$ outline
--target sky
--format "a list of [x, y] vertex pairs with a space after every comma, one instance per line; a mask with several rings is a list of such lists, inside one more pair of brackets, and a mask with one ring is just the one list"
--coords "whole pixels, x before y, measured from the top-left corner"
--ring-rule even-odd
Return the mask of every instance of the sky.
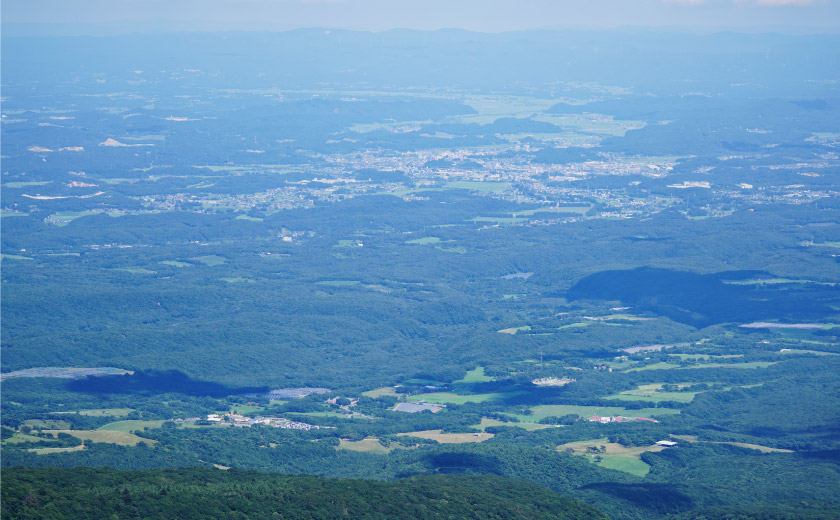
[[430, 30], [452, 28], [489, 32], [537, 29], [639, 27], [665, 27], [699, 31], [729, 29], [759, 32], [840, 32], [840, 0], [2, 0], [1, 12], [4, 34], [27, 33], [84, 34], [138, 32], [177, 30], [285, 30], [311, 27], [379, 31], [397, 28]]

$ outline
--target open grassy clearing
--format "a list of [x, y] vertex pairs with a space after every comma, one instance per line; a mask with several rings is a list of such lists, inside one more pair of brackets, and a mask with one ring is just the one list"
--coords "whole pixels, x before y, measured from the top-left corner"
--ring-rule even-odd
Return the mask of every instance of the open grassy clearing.
[[794, 453], [793, 450], [774, 448], [755, 444], [720, 441], [700, 441], [697, 436], [687, 435], [677, 435], [671, 434], [670, 437], [681, 440], [694, 443], [698, 442], [714, 444], [724, 444], [746, 448], [756, 450], [762, 453]]
[[122, 421], [119, 421], [107, 424], [99, 428], [97, 431], [105, 431], [129, 433], [135, 431], [140, 431], [146, 428], [159, 428], [166, 421], [160, 420], [153, 420], [149, 421], [137, 420], [126, 420]]
[[0, 218], [11, 217], [22, 217], [29, 216], [29, 214], [27, 213], [16, 212], [10, 211], [4, 211], [0, 212]]
[[373, 398], [377, 398], [385, 396], [397, 396], [397, 394], [394, 387], [384, 387], [382, 388], [376, 389], [368, 391], [362, 393], [363, 396]]
[[71, 428], [71, 423], [66, 421], [49, 419], [45, 420], [39, 419], [29, 419], [22, 422], [22, 426], [28, 426], [34, 429], [39, 429], [43, 430], [52, 429], [58, 430]]
[[[650, 384], [640, 385], [635, 389], [622, 392], [604, 397], [604, 399], [610, 399], [632, 401], [643, 401], [656, 403], [663, 401], [674, 401], [687, 403], [692, 401], [699, 392], [667, 392], [662, 390], [663, 383]], [[689, 386], [693, 383], [685, 383], [680, 386]]]
[[158, 262], [159, 264], [176, 267], [180, 268], [193, 266], [195, 264], [187, 263], [189, 262], [184, 262], [172, 260], [165, 260], [167, 261], [162, 261]]
[[245, 220], [257, 222], [261, 222], [265, 219], [262, 218], [249, 216], [250, 215], [241, 214], [236, 216], [236, 220]]
[[449, 392], [431, 393], [420, 394], [408, 397], [408, 402], [419, 402], [424, 401], [429, 403], [442, 404], [463, 404], [469, 402], [482, 402], [490, 400], [499, 400], [508, 398], [525, 393], [520, 390], [515, 392], [500, 392], [480, 394], [467, 394], [461, 395]]
[[109, 409], [98, 409], [80, 410], [78, 413], [81, 415], [101, 417], [122, 417], [132, 413], [135, 409], [127, 408], [113, 408]]
[[695, 366], [684, 367], [680, 367], [681, 369], [704, 368], [726, 368], [745, 369], [766, 368], [776, 363], [777, 362], [765, 362], [757, 361], [755, 362], [733, 363], [715, 363], [699, 364]]
[[481, 442], [485, 441], [494, 437], [494, 434], [488, 433], [442, 433], [442, 430], [428, 430], [424, 431], [420, 431], [396, 434], [399, 436], [415, 437], [437, 441], [438, 443], [447, 444], [459, 444]]
[[468, 251], [467, 250], [466, 248], [461, 246], [449, 247], [435, 246], [435, 249], [442, 251], [451, 253], [464, 254]]
[[651, 408], [635, 409], [631, 410], [621, 407], [586, 406], [582, 405], [538, 405], [530, 408], [533, 413], [529, 415], [513, 414], [506, 414], [517, 418], [522, 422], [538, 423], [542, 419], [549, 417], [561, 417], [567, 415], [574, 414], [584, 418], [595, 416], [604, 417], [617, 416], [653, 418], [657, 416], [680, 414], [679, 409], [661, 408]]
[[33, 435], [25, 434], [20, 432], [16, 432], [10, 437], [3, 440], [3, 444], [18, 444], [26, 442], [31, 442], [48, 441], [51, 439], [46, 439]]
[[682, 360], [702, 360], [719, 359], [723, 359], [742, 358], [743, 354], [718, 355], [700, 354], [672, 354], [668, 353], [669, 357], [676, 357]]
[[252, 279], [244, 277], [223, 277], [219, 279], [228, 283], [253, 283], [256, 281]]
[[523, 326], [515, 327], [504, 329], [498, 330], [499, 333], [509, 334], [513, 335], [521, 331], [522, 332], [530, 331], [531, 327], [527, 325]]
[[508, 422], [487, 418], [482, 418], [479, 425], [471, 426], [474, 428], [484, 430], [489, 427], [501, 426], [502, 427], [515, 427], [524, 429], [528, 431], [532, 431], [555, 427], [556, 426], [533, 423], [513, 422]]
[[86, 449], [85, 444], [80, 444], [80, 445], [72, 447], [41, 448], [29, 449], [29, 451], [38, 455], [45, 455], [49, 454], [79, 451]]
[[35, 258], [18, 255], [8, 254], [0, 254], [0, 260], [5, 260], [7, 259], [12, 260], [35, 260], [33, 259]]
[[231, 411], [236, 414], [251, 416], [255, 414], [263, 413], [265, 411], [265, 407], [243, 404], [235, 404], [231, 406]]
[[592, 325], [597, 322], [591, 321], [585, 322], [577, 322], [560, 326], [556, 329], [560, 330], [579, 328], [583, 328]]
[[438, 237], [424, 237], [422, 238], [406, 241], [406, 244], [421, 245], [435, 244], [441, 242], [441, 239]]
[[143, 442], [149, 445], [155, 445], [157, 441], [149, 439], [145, 439], [124, 431], [83, 430], [52, 430], [45, 433], [50, 433], [56, 436], [60, 433], [66, 433], [83, 441], [97, 442], [114, 444], [122, 446], [135, 446], [141, 442]]
[[85, 211], [73, 212], [67, 211], [69, 212], [60, 212], [50, 215], [44, 221], [61, 227], [68, 224], [75, 219], [100, 213], [99, 211]]
[[633, 458], [608, 456], [601, 456], [601, 460], [595, 464], [606, 469], [611, 469], [628, 473], [636, 476], [643, 477], [647, 475], [650, 470], [650, 466], [642, 460]]
[[465, 376], [460, 380], [453, 382], [456, 384], [461, 383], [465, 384], [494, 381], [494, 378], [489, 376], [485, 375], [485, 369], [483, 366], [479, 366], [474, 369], [467, 372]]
[[352, 441], [344, 439], [340, 439], [340, 445], [335, 449], [346, 450], [377, 454], [388, 454], [396, 448], [392, 446], [384, 446], [377, 437], [368, 437], [359, 441]]
[[191, 258], [190, 260], [196, 261], [208, 266], [217, 266], [225, 263], [227, 259], [223, 257], [216, 255], [205, 255]]
[[[626, 447], [620, 444], [607, 442], [606, 438], [593, 440], [568, 443], [557, 447], [558, 451], [577, 454], [585, 456], [591, 461], [602, 467], [626, 472], [639, 476], [644, 476], [650, 471], [650, 467], [640, 459], [642, 453], [663, 451], [668, 448], [656, 445], [636, 447]], [[595, 458], [600, 456], [600, 462]]]
[[9, 182], [2, 184], [3, 188], [21, 188], [33, 186], [41, 186], [46, 185], [52, 183], [52, 181], [17, 181], [13, 182]]
[[597, 114], [540, 114], [532, 118], [535, 120], [550, 123], [561, 127], [573, 129], [580, 132], [594, 134], [621, 137], [625, 135], [628, 130], [634, 130], [643, 128], [647, 125], [645, 121], [627, 120], [614, 120], [612, 116], [608, 116]]
[[781, 349], [779, 353], [782, 354], [812, 354], [821, 356], [825, 356], [840, 355], [840, 353], [832, 352], [819, 351], [815, 350], [793, 349]]
[[627, 369], [626, 372], [630, 372], [652, 370], [660, 370], [680, 368], [680, 365], [673, 363], [661, 362], [656, 363], [644, 366]]

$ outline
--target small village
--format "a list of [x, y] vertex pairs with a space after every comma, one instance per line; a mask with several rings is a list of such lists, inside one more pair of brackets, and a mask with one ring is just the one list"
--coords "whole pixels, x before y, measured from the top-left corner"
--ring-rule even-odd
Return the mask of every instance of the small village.
[[209, 414], [203, 419], [197, 417], [185, 419], [175, 419], [174, 423], [185, 423], [194, 424], [198, 426], [205, 425], [228, 425], [232, 427], [249, 427], [257, 425], [268, 426], [281, 429], [304, 430], [306, 431], [314, 429], [334, 429], [334, 427], [314, 425], [310, 424], [277, 417], [250, 417], [234, 413], [226, 414]]

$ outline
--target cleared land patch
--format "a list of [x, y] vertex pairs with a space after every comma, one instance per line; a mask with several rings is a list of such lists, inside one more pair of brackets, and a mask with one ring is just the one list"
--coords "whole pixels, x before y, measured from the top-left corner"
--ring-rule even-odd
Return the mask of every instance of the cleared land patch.
[[205, 255], [191, 258], [190, 260], [196, 261], [208, 266], [215, 266], [220, 265], [225, 263], [227, 259], [223, 257], [216, 255]]
[[133, 412], [134, 410], [130, 408], [113, 408], [111, 409], [100, 409], [80, 410], [78, 414], [87, 416], [106, 417], [110, 416], [115, 417], [122, 417], [127, 415]]
[[373, 398], [377, 398], [390, 395], [391, 396], [397, 396], [396, 392], [394, 387], [385, 387], [381, 388], [368, 391], [362, 393], [363, 396]]
[[144, 429], [145, 428], [159, 428], [166, 421], [160, 420], [145, 421], [141, 420], [126, 420], [122, 421], [119, 421], [107, 424], [95, 431], [103, 431], [127, 433]]
[[406, 244], [423, 245], [435, 244], [441, 242], [441, 239], [438, 237], [424, 237], [422, 238], [406, 241]]
[[[604, 397], [604, 399], [611, 399], [631, 401], [638, 401], [657, 402], [664, 401], [691, 402], [699, 392], [685, 391], [662, 391], [663, 383], [654, 383], [639, 386], [635, 389], [625, 391]], [[677, 386], [689, 386], [694, 383], [681, 383]]]
[[84, 441], [115, 444], [122, 446], [135, 446], [141, 442], [143, 442], [149, 445], [155, 445], [157, 441], [149, 439], [145, 439], [128, 432], [120, 431], [84, 430], [51, 430], [44, 433], [50, 433], [57, 437], [58, 433], [65, 433]]
[[538, 405], [530, 408], [532, 415], [508, 414], [518, 418], [522, 422], [528, 422], [537, 423], [542, 419], [549, 417], [561, 417], [567, 415], [574, 414], [586, 418], [595, 416], [602, 417], [618, 416], [651, 418], [658, 416], [679, 414], [681, 412], [677, 409], [663, 408], [645, 408], [636, 410], [632, 410], [621, 407], [588, 406], [580, 405]]
[[721, 441], [702, 441], [698, 440], [697, 436], [687, 435], [677, 435], [671, 434], [670, 437], [693, 443], [702, 442], [700, 443], [720, 444], [724, 444], [736, 446], [760, 451], [762, 453], [794, 453], [794, 450], [783, 449], [764, 446], [755, 444]]
[[353, 441], [345, 439], [340, 439], [340, 444], [336, 449], [378, 454], [388, 454], [396, 448], [392, 446], [384, 446], [377, 437], [368, 437], [358, 441]]
[[543, 429], [551, 428], [556, 426], [533, 423], [513, 422], [508, 422], [487, 418], [482, 418], [479, 425], [472, 426], [474, 428], [484, 430], [489, 427], [494, 427], [498, 426], [503, 427], [515, 427], [524, 429], [528, 431], [533, 431]]
[[528, 324], [524, 326], [514, 327], [500, 330], [496, 332], [514, 335], [520, 331], [525, 332], [532, 330]]
[[485, 369], [483, 366], [479, 366], [474, 369], [467, 372], [464, 378], [460, 380], [454, 382], [455, 384], [462, 383], [467, 384], [472, 383], [485, 382], [489, 382], [494, 380], [494, 378], [489, 376], [485, 376]]
[[442, 430], [427, 430], [397, 434], [398, 436], [415, 437], [432, 440], [444, 444], [457, 444], [481, 442], [485, 441], [494, 437], [494, 434], [488, 433], [442, 433]]
[[177, 261], [173, 260], [165, 260], [167, 261], [162, 261], [158, 262], [159, 264], [171, 266], [180, 268], [192, 266], [193, 264], [186, 262]]
[[521, 391], [513, 392], [500, 392], [480, 394], [466, 394], [462, 395], [448, 392], [432, 393], [419, 394], [408, 398], [409, 401], [418, 402], [423, 401], [431, 403], [446, 404], [463, 404], [469, 402], [483, 402], [483, 401], [504, 399], [525, 393]]
[[568, 443], [557, 447], [558, 451], [585, 456], [591, 461], [602, 467], [622, 471], [643, 477], [650, 471], [650, 466], [641, 460], [641, 454], [647, 452], [658, 452], [668, 448], [656, 445], [637, 447], [626, 447], [620, 444], [607, 442], [606, 438], [597, 440]]

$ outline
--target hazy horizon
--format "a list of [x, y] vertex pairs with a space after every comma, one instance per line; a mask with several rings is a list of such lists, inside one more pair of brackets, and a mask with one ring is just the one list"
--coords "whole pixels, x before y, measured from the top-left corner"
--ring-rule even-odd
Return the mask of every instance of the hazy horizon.
[[730, 30], [741, 32], [819, 33], [836, 32], [840, 29], [840, 4], [835, 0], [598, 0], [581, 5], [567, 1], [527, 0], [516, 2], [509, 0], [462, 0], [455, 3], [435, 0], [425, 2], [382, 0], [209, 0], [202, 2], [183, 0], [164, 2], [157, 0], [130, 0], [119, 2], [107, 2], [103, 0], [82, 0], [71, 4], [54, 0], [6, 0], [2, 6], [2, 22], [4, 35], [109, 35], [143, 32], [200, 31], [282, 31], [306, 28], [327, 28], [378, 32], [394, 29], [430, 30], [455, 29], [489, 33], [534, 30], [595, 30], [625, 28], [703, 32]]

